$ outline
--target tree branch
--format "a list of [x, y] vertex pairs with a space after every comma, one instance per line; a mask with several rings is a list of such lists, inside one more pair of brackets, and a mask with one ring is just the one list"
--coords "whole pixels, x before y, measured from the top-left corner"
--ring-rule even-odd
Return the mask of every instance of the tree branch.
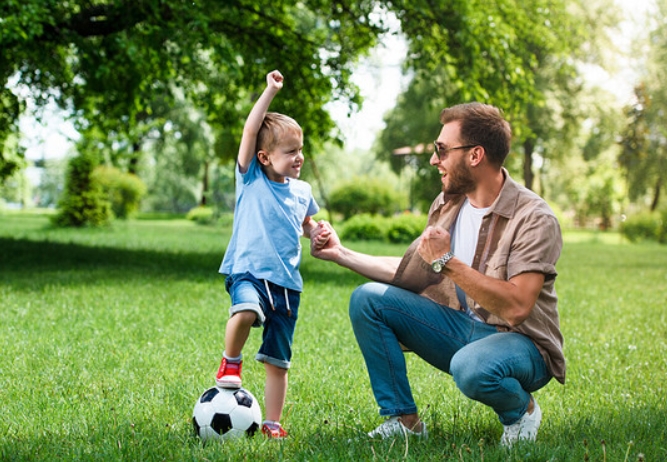
[[[84, 38], [88, 37], [107, 36], [127, 30], [147, 20], [149, 16], [142, 2], [129, 1], [123, 4], [117, 5], [104, 4], [100, 5], [92, 5], [69, 17], [53, 25], [44, 24], [44, 33], [34, 39], [39, 41], [58, 42], [64, 37], [73, 34]], [[159, 18], [163, 21], [168, 21], [174, 17], [170, 9], [165, 3], [159, 12]]]

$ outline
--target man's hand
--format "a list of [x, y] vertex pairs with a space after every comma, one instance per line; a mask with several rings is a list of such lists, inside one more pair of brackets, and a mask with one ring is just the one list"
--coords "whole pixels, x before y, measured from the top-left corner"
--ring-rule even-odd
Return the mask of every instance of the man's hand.
[[421, 257], [429, 264], [430, 264], [436, 259], [441, 257], [451, 249], [451, 237], [449, 232], [441, 228], [437, 227], [429, 226], [423, 232], [420, 239], [417, 250]]

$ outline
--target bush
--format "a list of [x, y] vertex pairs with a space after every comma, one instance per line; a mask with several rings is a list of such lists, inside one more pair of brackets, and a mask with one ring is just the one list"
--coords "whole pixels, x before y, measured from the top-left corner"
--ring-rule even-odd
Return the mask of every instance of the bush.
[[229, 228], [233, 227], [233, 220], [234, 216], [233, 212], [224, 212], [220, 213], [219, 209], [218, 212], [218, 218], [217, 216], [216, 224], [222, 227]]
[[132, 217], [138, 212], [141, 200], [146, 193], [146, 187], [142, 180], [137, 176], [133, 174], [123, 172], [114, 167], [108, 166], [100, 166], [94, 170], [93, 175], [102, 186], [109, 199], [114, 215], [118, 218], [124, 219]]
[[68, 164], [65, 189], [64, 193], [59, 203], [59, 213], [53, 216], [52, 221], [56, 226], [68, 227], [99, 226], [109, 224], [113, 216], [110, 203], [99, 181], [93, 174], [96, 164], [95, 160], [91, 155], [82, 154], [71, 159]]
[[385, 240], [386, 232], [385, 218], [369, 215], [371, 214], [361, 214], [353, 217], [346, 221], [343, 225], [340, 234], [341, 239], [358, 240]]
[[343, 219], [347, 220], [356, 215], [361, 214], [365, 214], [389, 216], [398, 210], [399, 199], [394, 191], [386, 184], [376, 180], [358, 178], [354, 181], [345, 184], [332, 192], [329, 199], [329, 204], [331, 211], [343, 215]]
[[187, 214], [185, 218], [199, 224], [209, 224], [213, 223], [214, 219], [214, 211], [212, 207], [202, 206], [192, 208]]
[[636, 215], [629, 217], [623, 224], [621, 228], [622, 234], [632, 242], [638, 242], [644, 240], [650, 240], [664, 242], [667, 234], [665, 222], [665, 218], [667, 218], [667, 212], [660, 213], [656, 212], [643, 212]]
[[572, 215], [565, 212], [559, 205], [552, 202], [548, 204], [556, 217], [562, 230], [570, 229], [574, 228], [574, 221]]
[[663, 244], [667, 244], [667, 208], [660, 213], [660, 226], [658, 232], [658, 242]]
[[348, 240], [371, 240], [388, 241], [394, 243], [410, 243], [415, 239], [420, 236], [426, 225], [427, 219], [427, 215], [418, 215], [408, 214], [400, 215], [389, 218], [367, 214], [361, 214], [353, 217], [343, 223], [340, 233], [341, 239]]
[[390, 219], [387, 231], [387, 239], [393, 243], [410, 243], [420, 236], [427, 224], [427, 215], [416, 215], [409, 213], [396, 216]]

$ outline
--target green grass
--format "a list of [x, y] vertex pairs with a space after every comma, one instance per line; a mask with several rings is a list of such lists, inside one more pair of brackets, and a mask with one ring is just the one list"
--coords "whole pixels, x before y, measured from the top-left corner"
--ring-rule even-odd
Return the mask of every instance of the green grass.
[[[449, 376], [408, 355], [412, 388], [430, 432], [429, 441], [370, 442], [362, 434], [381, 422], [346, 312], [350, 293], [364, 279], [335, 265], [305, 257], [301, 269], [306, 282], [297, 330], [284, 423], [292, 435], [283, 443], [271, 443], [260, 437], [231, 443], [202, 445], [191, 433], [190, 417], [196, 398], [212, 384], [222, 347], [229, 300], [217, 271], [230, 232], [226, 229], [198, 226], [184, 220], [135, 220], [101, 230], [59, 230], [48, 227], [48, 218], [38, 215], [0, 214], [0, 459], [4, 461], [45, 460], [269, 460], [314, 461], [345, 460], [586, 461], [667, 460], [667, 246], [626, 244], [618, 235], [569, 232], [559, 266], [558, 290], [568, 366], [567, 385], [552, 383], [536, 394], [545, 415], [537, 442], [506, 450], [497, 445], [502, 429], [491, 410], [462, 396]], [[244, 372], [244, 385], [262, 401], [264, 375], [262, 365], [248, 359]], [[402, 254], [402, 245], [357, 242], [353, 247], [374, 254]], [[243, 353], [251, 359], [260, 343], [259, 331], [254, 331]]]

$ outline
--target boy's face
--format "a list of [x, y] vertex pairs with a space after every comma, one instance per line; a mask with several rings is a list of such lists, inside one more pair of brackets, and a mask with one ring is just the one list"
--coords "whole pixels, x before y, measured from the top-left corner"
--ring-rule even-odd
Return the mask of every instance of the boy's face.
[[260, 151], [258, 157], [263, 166], [267, 177], [272, 181], [280, 183], [284, 183], [287, 177], [294, 178], [298, 178], [304, 161], [304, 157], [302, 152], [303, 146], [303, 138], [301, 133], [291, 132], [284, 135], [272, 150], [268, 152]]

